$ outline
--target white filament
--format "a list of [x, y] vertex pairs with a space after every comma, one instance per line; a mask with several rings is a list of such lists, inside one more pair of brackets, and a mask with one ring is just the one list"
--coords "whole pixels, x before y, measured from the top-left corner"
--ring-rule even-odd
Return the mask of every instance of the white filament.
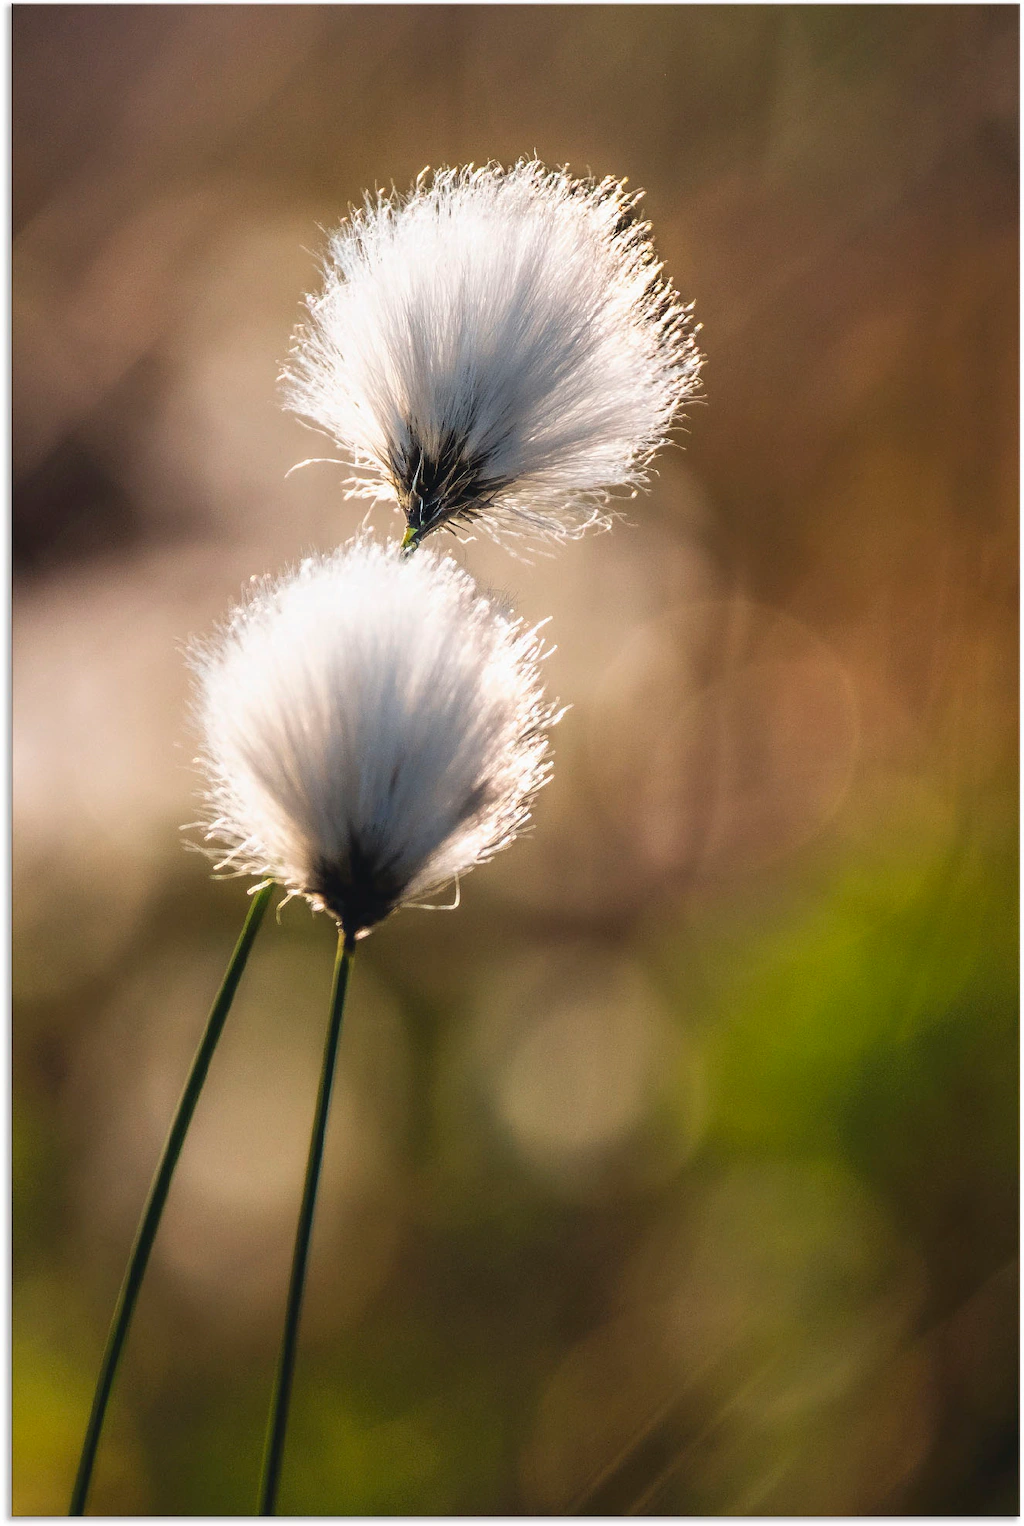
[[502, 616], [456, 563], [423, 549], [411, 558], [362, 538], [326, 557], [312, 557], [284, 579], [262, 581], [215, 638], [192, 649], [207, 788], [206, 836], [223, 868], [275, 879], [321, 906], [324, 875], [343, 882], [353, 873], [369, 874], [388, 909], [453, 880], [509, 843], [528, 819], [531, 798], [550, 775], [547, 729], [558, 717], [543, 697], [537, 665], [543, 651], [537, 634]]
[[411, 485], [402, 472], [418, 448], [435, 458], [453, 440], [482, 486], [478, 500], [439, 516], [436, 523], [477, 517], [498, 534], [564, 537], [609, 524], [608, 489], [637, 487], [681, 405], [699, 391], [700, 358], [689, 309], [660, 274], [646, 224], [633, 216], [637, 199], [621, 183], [581, 181], [523, 160], [507, 171], [495, 165], [424, 173], [408, 198], [378, 194], [333, 235], [325, 261], [323, 292], [307, 299], [309, 320], [299, 331], [285, 378], [288, 405], [334, 439], [358, 470], [351, 491], [404, 504]]

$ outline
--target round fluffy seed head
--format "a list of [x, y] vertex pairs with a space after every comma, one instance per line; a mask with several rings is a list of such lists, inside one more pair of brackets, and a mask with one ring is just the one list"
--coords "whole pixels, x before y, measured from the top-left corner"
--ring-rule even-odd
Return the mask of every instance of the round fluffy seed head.
[[680, 406], [699, 391], [700, 356], [689, 311], [660, 272], [645, 223], [634, 216], [638, 198], [613, 179], [586, 182], [523, 160], [508, 171], [494, 165], [425, 173], [407, 198], [379, 194], [333, 235], [325, 261], [323, 292], [307, 299], [310, 320], [298, 331], [285, 381], [287, 405], [333, 438], [358, 469], [352, 492], [391, 500], [404, 512], [412, 541], [439, 526], [479, 519], [498, 534], [562, 537], [609, 525], [608, 490], [637, 487]]
[[196, 714], [204, 742], [200, 761], [207, 775], [205, 837], [220, 868], [277, 880], [333, 914], [351, 937], [373, 926], [397, 906], [454, 879], [507, 845], [528, 819], [530, 800], [549, 775], [547, 728], [558, 718], [543, 697], [537, 665], [542, 653], [537, 634], [502, 616], [452, 559], [425, 553], [413, 558], [361, 539], [327, 557], [312, 557], [279, 581], [254, 582], [253, 592], [216, 637], [189, 652], [198, 687]]

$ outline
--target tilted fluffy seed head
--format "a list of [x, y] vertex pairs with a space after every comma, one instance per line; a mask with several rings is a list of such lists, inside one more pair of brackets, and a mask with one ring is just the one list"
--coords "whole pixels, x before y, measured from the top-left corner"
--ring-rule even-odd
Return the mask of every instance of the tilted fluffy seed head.
[[196, 717], [204, 740], [200, 761], [207, 775], [205, 838], [220, 868], [277, 880], [332, 913], [350, 937], [365, 931], [398, 906], [454, 879], [510, 843], [529, 816], [530, 800], [550, 774], [548, 728], [559, 717], [543, 697], [537, 665], [542, 653], [538, 634], [503, 616], [451, 559], [425, 552], [412, 559], [362, 538], [326, 557], [312, 557], [279, 581], [263, 580], [213, 640], [193, 646], [189, 657], [197, 679]]
[[424, 172], [408, 197], [380, 194], [351, 216], [329, 241], [322, 294], [307, 298], [309, 321], [299, 329], [285, 376], [287, 405], [334, 439], [358, 469], [352, 492], [392, 501], [404, 512], [413, 541], [438, 526], [481, 519], [497, 534], [572, 537], [592, 526], [608, 527], [608, 489], [637, 487], [680, 406], [698, 392], [701, 360], [689, 311], [660, 272], [646, 224], [634, 216], [638, 198], [613, 179], [586, 182], [523, 160], [507, 171], [496, 165]]

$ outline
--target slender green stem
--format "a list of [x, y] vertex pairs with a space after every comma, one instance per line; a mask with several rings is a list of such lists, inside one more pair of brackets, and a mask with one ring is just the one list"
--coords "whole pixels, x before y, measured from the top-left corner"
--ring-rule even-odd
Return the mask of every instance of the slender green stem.
[[264, 1516], [274, 1515], [286, 1432], [308, 1255], [340, 1037], [346, 989], [354, 948], [353, 942], [339, 931], [329, 1023], [295, 1243], [282, 1343], [270, 1415], [257, 1513]]
[[205, 1032], [198, 1048], [144, 1208], [114, 1312], [85, 1437], [69, 1511], [70, 1516], [83, 1515], [106, 1409], [120, 1358], [174, 1172], [205, 1079], [253, 943], [275, 886], [271, 882], [253, 895], [246, 920], [210, 1012]]

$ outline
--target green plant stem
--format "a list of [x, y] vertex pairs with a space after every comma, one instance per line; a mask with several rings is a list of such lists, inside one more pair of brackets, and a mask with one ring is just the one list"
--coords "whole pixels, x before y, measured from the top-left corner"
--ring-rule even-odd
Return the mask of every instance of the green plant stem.
[[215, 999], [150, 1188], [113, 1315], [70, 1504], [69, 1515], [83, 1515], [106, 1409], [128, 1330], [175, 1169], [203, 1084], [259, 927], [275, 886], [271, 882], [254, 894], [243, 928]]
[[281, 1468], [291, 1393], [307, 1262], [340, 1037], [346, 990], [355, 944], [339, 930], [328, 1030], [295, 1243], [282, 1342], [269, 1421], [257, 1513], [263, 1516], [274, 1515]]

